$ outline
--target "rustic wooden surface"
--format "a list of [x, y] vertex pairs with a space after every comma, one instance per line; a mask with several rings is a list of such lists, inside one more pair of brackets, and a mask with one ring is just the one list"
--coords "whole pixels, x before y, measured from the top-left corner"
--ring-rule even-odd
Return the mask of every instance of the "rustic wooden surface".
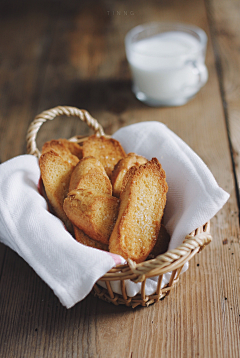
[[[28, 126], [35, 116], [43, 110], [59, 105], [71, 105], [88, 110], [103, 126], [106, 133], [110, 134], [120, 127], [140, 121], [155, 120], [165, 123], [197, 152], [212, 171], [220, 186], [230, 193], [230, 199], [224, 207], [211, 221], [211, 231], [215, 241], [191, 260], [189, 270], [181, 277], [180, 282], [169, 297], [148, 308], [131, 309], [106, 303], [90, 295], [70, 310], [63, 308], [50, 289], [18, 255], [0, 243], [0, 357], [133, 357], [173, 357], [216, 357], [221, 358], [240, 357], [240, 258], [239, 231], [240, 123], [240, 0], [210, 0], [126, 1], [81, 1], [76, 0], [60, 1], [9, 1], [0, 1], [0, 161], [5, 161], [26, 151], [25, 137]], [[127, 31], [139, 23], [154, 21], [174, 21], [192, 23], [204, 29], [209, 37], [206, 62], [209, 70], [209, 81], [193, 100], [181, 107], [171, 108], [150, 108], [137, 101], [131, 92], [131, 81], [124, 50], [124, 37]], [[90, 133], [84, 124], [63, 118], [47, 124], [40, 130], [38, 139], [39, 147], [47, 139]]]

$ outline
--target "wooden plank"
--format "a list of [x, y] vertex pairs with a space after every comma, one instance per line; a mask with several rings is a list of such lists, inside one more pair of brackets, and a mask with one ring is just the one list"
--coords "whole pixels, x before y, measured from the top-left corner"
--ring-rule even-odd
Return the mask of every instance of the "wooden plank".
[[5, 4], [1, 5], [0, 11], [1, 15], [1, 32], [0, 43], [1, 55], [0, 78], [0, 90], [1, 94], [0, 101], [1, 112], [0, 121], [0, 154], [2, 162], [15, 156], [25, 152], [25, 138], [28, 125], [32, 119], [39, 93], [39, 88], [41, 85], [44, 65], [47, 60], [47, 53], [50, 44], [48, 36], [51, 36], [51, 24], [47, 12], [45, 15], [38, 12], [39, 8], [37, 5], [35, 11], [28, 2], [24, 12], [22, 7], [16, 4]]
[[240, 205], [239, 187], [240, 177], [240, 146], [239, 142], [240, 130], [240, 125], [239, 121], [240, 109], [239, 93], [240, 81], [238, 74], [240, 70], [240, 58], [239, 54], [240, 40], [239, 17], [240, 9], [240, 1], [229, 1], [223, 0], [219, 1], [211, 0], [208, 5], [208, 11], [211, 24], [211, 30], [214, 40], [213, 40], [220, 87], [224, 105], [225, 114], [227, 121], [229, 132], [231, 138], [232, 154], [236, 172], [236, 189], [238, 197], [238, 205]]
[[[15, 156], [25, 152], [26, 142], [25, 138], [28, 124], [33, 115], [33, 109], [39, 89], [41, 85], [42, 68], [46, 60], [46, 53], [49, 46], [47, 37], [51, 26], [49, 26], [49, 17], [47, 12], [45, 18], [39, 15], [38, 6], [33, 10], [30, 4], [24, 8], [12, 2], [0, 4], [0, 54], [1, 58], [0, 71], [0, 161], [3, 162]], [[0, 281], [2, 275], [4, 263], [4, 259], [8, 250], [2, 243], [0, 246]]]
[[[239, 188], [240, 173], [239, 168], [239, 157], [240, 147], [239, 143], [240, 133], [239, 121], [238, 119], [240, 114], [239, 89], [240, 82], [238, 74], [240, 69], [240, 61], [239, 50], [240, 42], [239, 19], [240, 1], [223, 1], [218, 2], [213, 0], [207, 5], [211, 28], [217, 68], [220, 88], [224, 107], [224, 112], [227, 123], [227, 128], [229, 132], [230, 147], [232, 152], [233, 167], [235, 172], [235, 188], [238, 205], [240, 205]], [[230, 334], [231, 328], [224, 330], [224, 338], [230, 341], [228, 348], [225, 351], [226, 356], [231, 356], [235, 350], [240, 352], [239, 331], [239, 304], [240, 291], [239, 286], [239, 250], [240, 246], [239, 235], [239, 227], [232, 224], [231, 219], [232, 235], [228, 239], [223, 258], [226, 269], [222, 276], [222, 280], [228, 283], [223, 307], [224, 311], [224, 320], [223, 325], [236, 325], [238, 328], [237, 332], [233, 329], [233, 335]], [[235, 274], [238, 279], [238, 287], [234, 285], [232, 278]], [[226, 259], [227, 254], [232, 257], [232, 261]], [[238, 309], [234, 312], [234, 306], [237, 305]], [[238, 211], [233, 214], [239, 215], [239, 207]], [[228, 213], [233, 216], [232, 212]]]
[[[53, 39], [47, 58], [38, 72], [36, 63], [32, 65], [34, 73], [44, 74], [38, 92], [38, 98], [32, 108], [32, 114], [59, 104], [68, 104], [86, 108], [102, 123], [107, 133], [111, 133], [119, 127], [140, 121], [155, 120], [164, 122], [184, 140], [202, 157], [213, 173], [221, 186], [231, 194], [230, 200], [212, 221], [213, 243], [190, 262], [190, 269], [180, 278], [180, 283], [167, 299], [148, 308], [131, 309], [126, 307], [117, 307], [90, 296], [68, 311], [62, 307], [50, 289], [37, 276], [22, 259], [8, 248], [0, 282], [0, 356], [63, 357], [174, 357], [238, 357], [239, 353], [239, 261], [238, 227], [237, 206], [228, 143], [211, 39], [208, 46], [207, 63], [210, 74], [209, 82], [194, 99], [185, 106], [176, 108], [149, 108], [137, 101], [131, 93], [129, 71], [125, 59], [123, 41], [125, 32], [136, 24], [152, 20], [186, 21], [202, 27], [210, 35], [204, 4], [201, 0], [193, 2], [187, 0], [180, 3], [176, 1], [163, 2], [117, 2], [110, 6], [107, 1], [100, 1], [95, 10], [91, 11], [93, 4], [74, 2], [65, 17], [65, 5], [57, 12], [45, 13], [45, 26], [55, 23], [52, 29]], [[45, 126], [39, 136], [39, 144], [48, 137], [62, 135], [70, 136], [74, 130], [87, 133], [87, 129], [80, 124], [62, 119]], [[19, 117], [26, 127], [29, 120], [20, 112]], [[12, 139], [15, 132], [6, 126], [7, 135]], [[18, 20], [24, 30], [27, 17]], [[133, 11], [134, 15], [123, 15], [123, 11]], [[113, 14], [106, 11], [119, 11], [122, 15]], [[95, 52], [95, 39], [100, 43]], [[36, 20], [38, 8], [32, 15]], [[9, 149], [8, 156], [17, 151]], [[16, 124], [10, 116], [10, 123]], [[24, 139], [20, 132], [21, 143]], [[228, 243], [222, 244], [227, 237]], [[29, 112], [29, 103], [25, 105]], [[20, 148], [22, 144], [14, 144]]]

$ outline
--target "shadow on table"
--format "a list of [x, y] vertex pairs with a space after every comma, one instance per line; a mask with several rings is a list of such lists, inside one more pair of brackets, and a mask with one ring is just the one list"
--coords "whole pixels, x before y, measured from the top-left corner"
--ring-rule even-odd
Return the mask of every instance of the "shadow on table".
[[97, 79], [95, 80], [89, 80], [61, 81], [61, 85], [57, 82], [53, 89], [52, 85], [44, 96], [44, 101], [43, 101], [48, 108], [62, 104], [74, 106], [79, 108], [86, 109], [90, 112], [96, 112], [103, 111], [112, 113], [114, 115], [119, 115], [128, 109], [136, 109], [146, 107], [145, 105], [136, 99], [131, 89], [131, 80], [111, 79]]

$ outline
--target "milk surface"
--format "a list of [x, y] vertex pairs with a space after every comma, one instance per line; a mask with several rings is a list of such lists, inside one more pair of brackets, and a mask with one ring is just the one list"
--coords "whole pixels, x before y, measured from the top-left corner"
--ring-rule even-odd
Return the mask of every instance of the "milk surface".
[[207, 79], [207, 70], [204, 64], [204, 55], [199, 41], [193, 36], [187, 33], [176, 31], [170, 31], [148, 38], [144, 39], [132, 44], [131, 48], [128, 52], [128, 58], [133, 76], [134, 86], [134, 91], [144, 95], [148, 98], [160, 102], [173, 101], [180, 98], [193, 96]]

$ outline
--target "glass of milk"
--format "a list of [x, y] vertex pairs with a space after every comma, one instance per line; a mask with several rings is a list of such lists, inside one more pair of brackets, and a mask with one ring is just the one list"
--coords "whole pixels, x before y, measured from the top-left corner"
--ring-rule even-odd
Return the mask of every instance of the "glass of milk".
[[184, 24], [174, 23], [151, 23], [134, 27], [126, 36], [125, 41], [126, 53], [132, 74], [133, 82], [133, 91], [139, 100], [151, 106], [176, 106], [183, 105], [196, 95], [196, 94], [207, 81], [208, 77], [208, 72], [205, 63], [205, 57], [207, 41], [207, 35], [203, 30], [197, 27]]

